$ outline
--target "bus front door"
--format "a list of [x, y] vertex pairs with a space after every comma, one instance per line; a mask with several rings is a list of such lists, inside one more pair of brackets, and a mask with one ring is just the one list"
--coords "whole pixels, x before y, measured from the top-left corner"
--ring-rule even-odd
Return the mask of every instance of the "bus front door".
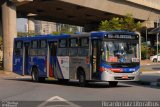
[[24, 43], [23, 52], [23, 75], [29, 75], [28, 68], [28, 61], [29, 63], [28, 59], [28, 55], [29, 43]]
[[56, 69], [56, 61], [57, 47], [57, 42], [56, 41], [54, 42], [50, 42], [49, 45], [49, 52], [50, 50], [49, 54], [50, 58], [49, 56], [49, 77], [52, 77], [57, 78]]
[[101, 53], [100, 55], [101, 49], [101, 44], [100, 46], [101, 42], [101, 41], [97, 39], [93, 40], [92, 41], [92, 58], [91, 56], [92, 60], [92, 78], [94, 79], [98, 79], [99, 75], [98, 70], [99, 72], [100, 59], [100, 57]]

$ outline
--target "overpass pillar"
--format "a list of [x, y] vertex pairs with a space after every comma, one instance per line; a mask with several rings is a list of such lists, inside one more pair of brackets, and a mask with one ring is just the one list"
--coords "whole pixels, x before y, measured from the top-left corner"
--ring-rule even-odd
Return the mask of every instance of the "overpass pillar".
[[[2, 17], [0, 17], [0, 36], [2, 36]], [[2, 16], [1, 13], [0, 11], [0, 16]]]
[[144, 21], [142, 24], [142, 26], [144, 26], [148, 28], [154, 28], [155, 26], [154, 25], [154, 21], [150, 20], [146, 20], [148, 21]]
[[28, 17], [28, 33], [34, 33], [35, 31], [35, 21], [33, 17]]
[[16, 12], [16, 7], [13, 3], [9, 2], [10, 3], [5, 2], [2, 6], [2, 16], [3, 32], [3, 47], [4, 57], [3, 55], [4, 61], [4, 70], [7, 71], [12, 71], [12, 65], [13, 49], [13, 41], [16, 36], [17, 36], [17, 32], [16, 19], [17, 21]]

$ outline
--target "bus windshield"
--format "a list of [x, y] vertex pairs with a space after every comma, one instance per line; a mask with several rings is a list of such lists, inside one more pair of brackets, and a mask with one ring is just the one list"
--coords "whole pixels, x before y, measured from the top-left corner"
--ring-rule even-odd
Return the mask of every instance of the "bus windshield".
[[105, 41], [103, 44], [102, 59], [103, 60], [107, 62], [116, 63], [124, 63], [139, 62], [138, 51], [139, 51], [138, 44], [133, 42], [129, 42], [115, 41]]

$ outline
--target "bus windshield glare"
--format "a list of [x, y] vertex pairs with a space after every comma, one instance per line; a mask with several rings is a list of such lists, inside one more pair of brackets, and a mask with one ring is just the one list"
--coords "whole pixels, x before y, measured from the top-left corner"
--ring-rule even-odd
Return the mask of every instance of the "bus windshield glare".
[[105, 41], [103, 45], [102, 60], [106, 61], [104, 62], [115, 63], [126, 63], [139, 62], [138, 51], [139, 51], [138, 46], [138, 44], [134, 42], [130, 42], [114, 41]]

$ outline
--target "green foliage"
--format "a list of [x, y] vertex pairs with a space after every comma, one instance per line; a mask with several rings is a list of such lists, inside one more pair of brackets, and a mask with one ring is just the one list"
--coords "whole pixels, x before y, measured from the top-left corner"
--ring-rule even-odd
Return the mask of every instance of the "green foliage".
[[110, 21], [111, 31], [112, 29], [117, 30], [121, 30], [122, 24], [119, 18], [112, 18]]
[[142, 44], [141, 47], [141, 53], [142, 59], [146, 59], [147, 57], [147, 51], [148, 49], [146, 44]]
[[135, 21], [133, 18], [134, 17], [130, 14], [127, 14], [124, 18], [120, 18], [116, 17], [115, 19], [115, 17], [110, 20], [101, 21], [99, 28], [99, 30], [111, 31], [114, 30], [121, 30], [136, 31], [140, 31], [142, 27], [142, 25], [140, 21], [136, 22]]
[[156, 54], [156, 48], [146, 45], [148, 44], [144, 42], [144, 43], [141, 44], [141, 53], [142, 59], [149, 59], [150, 57], [151, 56]]
[[28, 32], [30, 33], [26, 32], [18, 32], [17, 35], [19, 37], [32, 36], [38, 35], [33, 31]]
[[75, 26], [64, 24], [61, 26], [61, 28], [59, 32], [53, 32], [52, 34], [56, 35], [63, 34], [72, 34], [78, 31], [77, 27]]
[[104, 20], [106, 21], [101, 21], [99, 28], [99, 30], [106, 30], [110, 31], [111, 30], [110, 23], [108, 20]]
[[62, 33], [59, 32], [52, 32], [53, 35], [58, 35]]

